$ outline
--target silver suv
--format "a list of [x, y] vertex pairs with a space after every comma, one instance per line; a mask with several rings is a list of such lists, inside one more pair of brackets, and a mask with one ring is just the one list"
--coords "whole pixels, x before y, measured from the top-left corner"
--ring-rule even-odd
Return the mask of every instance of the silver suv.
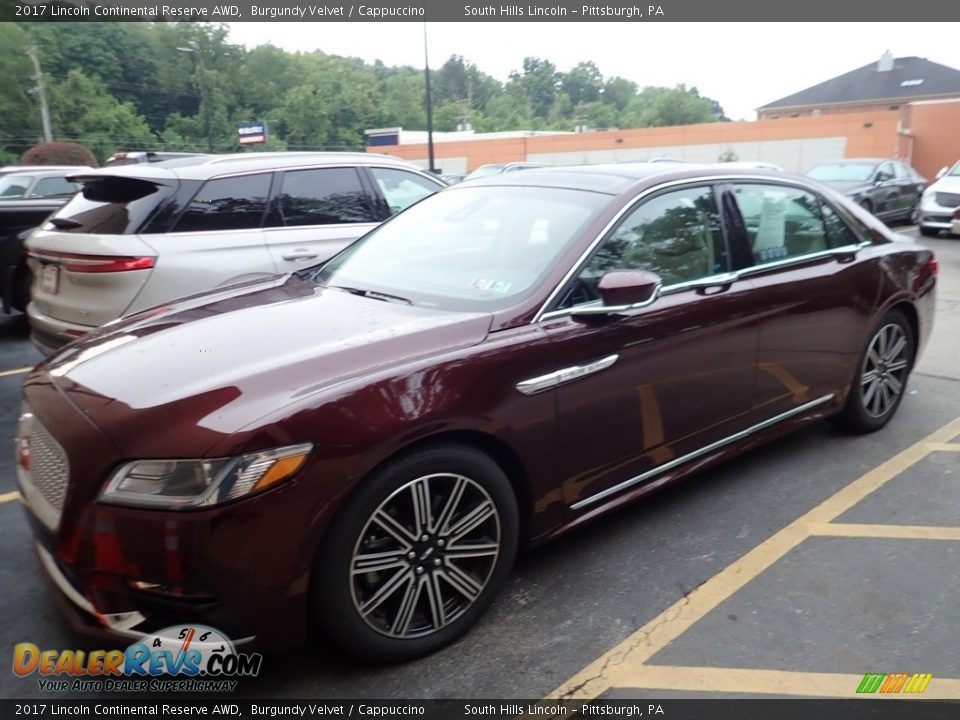
[[204, 156], [82, 172], [70, 178], [83, 184], [83, 189], [28, 239], [27, 248], [33, 279], [28, 314], [33, 342], [46, 353], [116, 318], [190, 294], [304, 268], [327, 259], [390, 216], [445, 186], [440, 180], [407, 163], [387, 156], [359, 153], [250, 153], [236, 155]]

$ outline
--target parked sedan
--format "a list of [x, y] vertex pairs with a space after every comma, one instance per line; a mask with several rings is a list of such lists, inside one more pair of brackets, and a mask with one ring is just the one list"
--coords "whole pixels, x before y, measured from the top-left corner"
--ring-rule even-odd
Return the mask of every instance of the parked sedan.
[[114, 322], [58, 352], [26, 377], [16, 450], [18, 481], [44, 570], [79, 627], [131, 637], [187, 619], [266, 646], [292, 645], [313, 625], [350, 653], [381, 660], [411, 659], [452, 643], [479, 619], [507, 578], [519, 544], [547, 541], [646, 493], [828, 415], [855, 432], [879, 431], [896, 413], [918, 353], [930, 335], [937, 265], [933, 254], [818, 183], [773, 172], [715, 167], [612, 165], [526, 171], [458, 185], [408, 208], [323, 265], [174, 302]]
[[921, 198], [919, 223], [921, 234], [929, 236], [934, 236], [945, 230], [950, 231], [955, 234], [959, 232], [954, 221], [954, 211], [960, 208], [960, 161], [953, 166], [942, 168], [937, 175], [937, 180], [926, 189]]
[[461, 181], [472, 180], [505, 173], [510, 173], [537, 168], [547, 167], [545, 164], [528, 162], [512, 162], [510, 163], [500, 163], [486, 164], [479, 167], [464, 177]]
[[916, 221], [920, 197], [927, 185], [926, 180], [905, 163], [885, 159], [864, 158], [843, 160], [819, 165], [807, 172], [808, 176], [827, 184], [846, 195], [866, 210], [886, 221]]

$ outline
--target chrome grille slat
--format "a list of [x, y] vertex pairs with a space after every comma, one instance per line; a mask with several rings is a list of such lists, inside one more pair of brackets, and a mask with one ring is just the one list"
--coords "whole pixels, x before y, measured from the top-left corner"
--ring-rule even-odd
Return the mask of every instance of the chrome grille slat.
[[956, 207], [960, 206], [960, 194], [952, 193], [937, 192], [935, 195], [935, 199], [938, 205], [945, 207]]
[[39, 422], [34, 422], [30, 438], [31, 472], [33, 483], [48, 502], [58, 510], [62, 510], [68, 482], [68, 464], [64, 451]]
[[18, 459], [17, 475], [25, 502], [44, 523], [52, 529], [56, 529], [59, 523], [69, 483], [69, 464], [64, 450], [36, 418], [25, 408], [18, 434], [22, 436], [29, 453], [29, 460], [26, 467], [20, 467]]

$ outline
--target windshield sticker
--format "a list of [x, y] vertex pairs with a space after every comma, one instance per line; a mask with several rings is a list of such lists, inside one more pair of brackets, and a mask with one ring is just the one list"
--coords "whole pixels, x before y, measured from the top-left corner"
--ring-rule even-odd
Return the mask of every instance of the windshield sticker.
[[492, 293], [504, 294], [508, 292], [512, 286], [512, 282], [498, 281], [490, 279], [476, 278], [470, 282], [469, 287], [479, 290], [494, 292]]

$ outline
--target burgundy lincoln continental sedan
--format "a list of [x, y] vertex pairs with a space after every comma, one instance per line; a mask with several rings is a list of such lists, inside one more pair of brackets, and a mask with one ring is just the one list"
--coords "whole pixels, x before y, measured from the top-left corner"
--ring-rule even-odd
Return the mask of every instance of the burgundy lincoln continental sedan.
[[458, 185], [413, 206], [319, 267], [188, 298], [110, 323], [43, 362], [27, 378], [17, 439], [18, 477], [42, 567], [74, 623], [87, 630], [130, 639], [187, 620], [214, 626], [237, 641], [272, 647], [295, 645], [313, 627], [354, 654], [384, 660], [410, 659], [449, 644], [476, 622], [504, 583], [519, 545], [543, 542], [662, 486], [810, 422], [833, 415], [851, 431], [878, 431], [896, 412], [914, 361], [931, 331], [937, 263], [933, 254], [814, 181], [781, 173], [718, 166], [616, 165], [524, 171]]

